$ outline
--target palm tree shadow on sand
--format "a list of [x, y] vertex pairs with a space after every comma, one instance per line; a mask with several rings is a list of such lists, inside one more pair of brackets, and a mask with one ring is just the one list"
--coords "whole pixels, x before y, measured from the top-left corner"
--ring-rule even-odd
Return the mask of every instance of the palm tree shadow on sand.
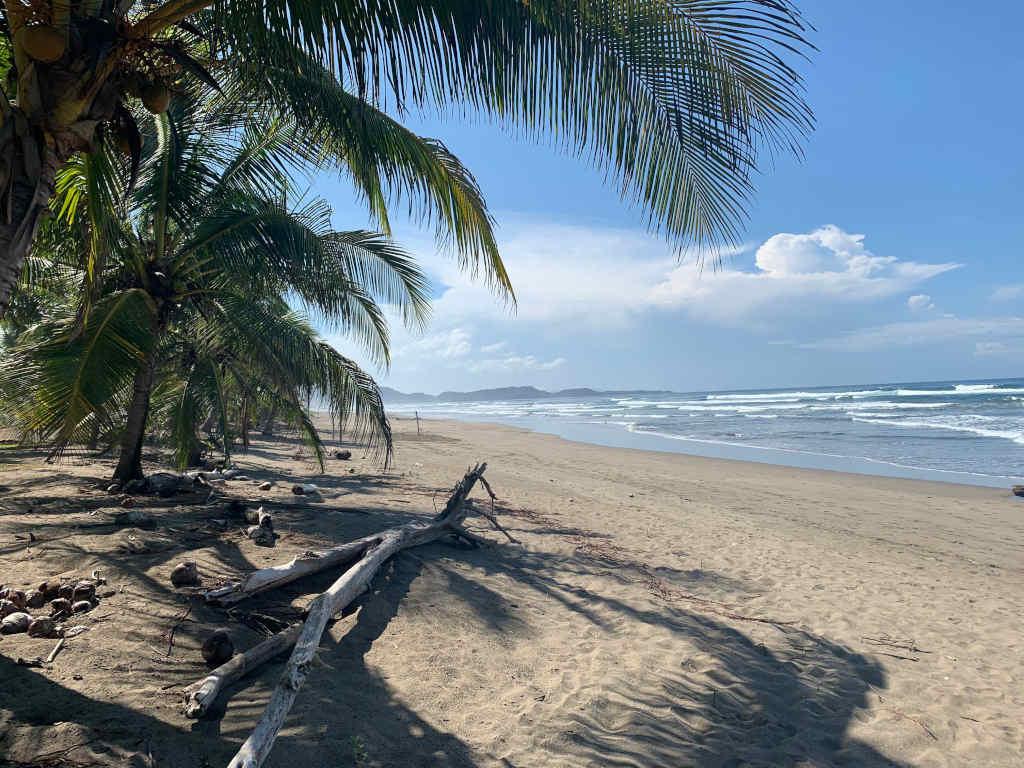
[[[313, 675], [307, 681], [267, 763], [272, 768], [360, 765], [387, 766], [529, 766], [489, 754], [487, 745], [471, 746], [444, 728], [435, 711], [431, 716], [398, 699], [384, 674], [367, 663], [367, 655], [403, 605], [417, 579], [430, 578], [456, 604], [477, 615], [490, 631], [530, 643], [530, 618], [505, 596], [449, 565], [456, 561], [482, 573], [501, 574], [602, 626], [609, 614], [668, 628], [688, 650], [671, 673], [628, 678], [611, 669], [600, 681], [600, 692], [582, 709], [567, 709], [531, 726], [546, 763], [598, 766], [764, 766], [902, 765], [846, 733], [865, 706], [870, 688], [886, 686], [882, 666], [857, 653], [805, 631], [783, 627], [769, 649], [713, 617], [680, 609], [677, 604], [656, 603], [643, 609], [583, 587], [602, 566], [586, 559], [503, 547], [473, 551], [441, 542], [398, 555], [375, 579], [371, 591], [359, 601], [359, 613], [325, 635]], [[259, 718], [282, 667], [272, 663], [228, 690], [210, 717], [183, 729], [141, 711], [74, 692], [38, 672], [2, 661], [6, 690], [19, 692], [0, 701], [0, 725], [32, 723], [40, 726], [40, 753], [46, 751], [46, 727], [69, 723], [106, 744], [109, 758], [86, 764], [145, 766], [149, 750], [162, 767], [225, 765]], [[312, 592], [328, 585], [338, 574], [323, 574], [301, 589]], [[79, 751], [69, 755], [69, 765], [91, 753]], [[415, 635], [400, 640], [415, 644]]]

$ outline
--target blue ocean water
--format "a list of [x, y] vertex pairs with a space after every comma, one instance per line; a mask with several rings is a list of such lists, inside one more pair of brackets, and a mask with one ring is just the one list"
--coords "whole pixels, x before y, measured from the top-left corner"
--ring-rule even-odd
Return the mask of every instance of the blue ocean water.
[[992, 381], [929, 382], [767, 390], [525, 400], [407, 404], [392, 408], [396, 412], [511, 424], [586, 442], [889, 476], [924, 478], [1001, 487], [1024, 479], [1024, 378]]

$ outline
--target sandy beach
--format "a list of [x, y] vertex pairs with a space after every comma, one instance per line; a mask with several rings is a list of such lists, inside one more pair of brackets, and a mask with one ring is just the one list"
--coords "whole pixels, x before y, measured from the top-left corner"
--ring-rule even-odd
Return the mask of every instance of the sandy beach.
[[[55, 641], [16, 635], [0, 638], [0, 765], [224, 766], [260, 716], [282, 664], [269, 664], [232, 688], [209, 719], [190, 721], [181, 712], [181, 689], [206, 674], [198, 648], [213, 628], [227, 625], [242, 649], [260, 640], [268, 620], [292, 621], [338, 574], [315, 576], [240, 605], [230, 615], [174, 591], [168, 574], [183, 559], [195, 559], [207, 586], [310, 550], [432, 514], [470, 463], [487, 460], [501, 520], [520, 544], [511, 544], [476, 520], [472, 529], [496, 543], [481, 550], [446, 540], [398, 554], [353, 611], [333, 624], [267, 764], [281, 768], [356, 766], [1015, 766], [1024, 763], [1024, 503], [1008, 490], [866, 476], [595, 446], [492, 424], [424, 420], [419, 437], [414, 421], [395, 420], [396, 461], [383, 473], [357, 449], [351, 461], [330, 460], [322, 477], [294, 440], [254, 440], [252, 451], [235, 457], [249, 479], [227, 482], [218, 505], [233, 497], [273, 511], [280, 536], [274, 548], [259, 548], [234, 525], [220, 531], [204, 495], [138, 499], [158, 520], [154, 531], [104, 525], [89, 513], [116, 503], [99, 488], [111, 465], [74, 456], [55, 466], [43, 463], [43, 454], [4, 449], [0, 479], [0, 583], [24, 588], [51, 577], [82, 578], [97, 570], [108, 581], [99, 605], [80, 621], [89, 631], [70, 640], [52, 663], [21, 667], [15, 660], [47, 656]], [[320, 485], [318, 497], [295, 497], [288, 489], [299, 480]]]

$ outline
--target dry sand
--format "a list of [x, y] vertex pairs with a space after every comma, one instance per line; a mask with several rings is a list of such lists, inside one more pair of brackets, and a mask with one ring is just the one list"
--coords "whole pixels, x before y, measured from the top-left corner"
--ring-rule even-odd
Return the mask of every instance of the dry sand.
[[[399, 554], [355, 611], [333, 625], [268, 764], [282, 768], [325, 766], [636, 766], [1023, 765], [1024, 503], [1004, 490], [823, 472], [591, 446], [501, 426], [427, 421], [419, 438], [411, 421], [397, 421], [397, 457], [391, 471], [380, 474], [358, 450], [351, 462], [330, 461], [326, 477], [295, 456], [295, 442], [259, 442], [237, 462], [252, 480], [275, 479], [275, 489], [260, 493], [251, 481], [230, 481], [225, 493], [272, 509], [282, 535], [274, 549], [256, 547], [239, 532], [213, 529], [208, 518], [225, 516], [187, 496], [141, 502], [160, 522], [156, 532], [99, 527], [90, 511], [113, 503], [98, 487], [111, 466], [72, 458], [53, 468], [35, 454], [6, 450], [0, 457], [0, 582], [25, 587], [50, 576], [81, 577], [98, 568], [114, 592], [81, 622], [89, 627], [44, 668], [17, 666], [13, 659], [46, 656], [55, 642], [11, 635], [0, 639], [0, 765], [222, 766], [254, 725], [281, 668], [275, 663], [233, 687], [210, 719], [193, 723], [180, 714], [180, 689], [205, 674], [198, 647], [214, 626], [228, 625], [243, 648], [261, 638], [255, 613], [287, 620], [334, 578], [316, 577], [242, 605], [232, 618], [170, 589], [168, 574], [184, 557], [195, 559], [207, 585], [328, 542], [340, 541], [430, 514], [471, 461], [486, 459], [506, 525], [522, 543], [478, 551], [444, 541]], [[287, 489], [299, 478], [324, 487], [322, 500], [297, 499]], [[157, 551], [133, 555], [123, 551], [142, 541]]]

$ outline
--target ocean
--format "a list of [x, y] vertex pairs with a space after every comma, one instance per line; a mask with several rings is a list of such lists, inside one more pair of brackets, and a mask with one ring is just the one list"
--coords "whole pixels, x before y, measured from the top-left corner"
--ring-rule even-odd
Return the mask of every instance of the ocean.
[[1024, 379], [909, 383], [626, 396], [604, 396], [475, 402], [435, 402], [389, 406], [396, 414], [498, 422], [592, 443], [813, 468], [984, 485], [1001, 486], [1024, 481]]

